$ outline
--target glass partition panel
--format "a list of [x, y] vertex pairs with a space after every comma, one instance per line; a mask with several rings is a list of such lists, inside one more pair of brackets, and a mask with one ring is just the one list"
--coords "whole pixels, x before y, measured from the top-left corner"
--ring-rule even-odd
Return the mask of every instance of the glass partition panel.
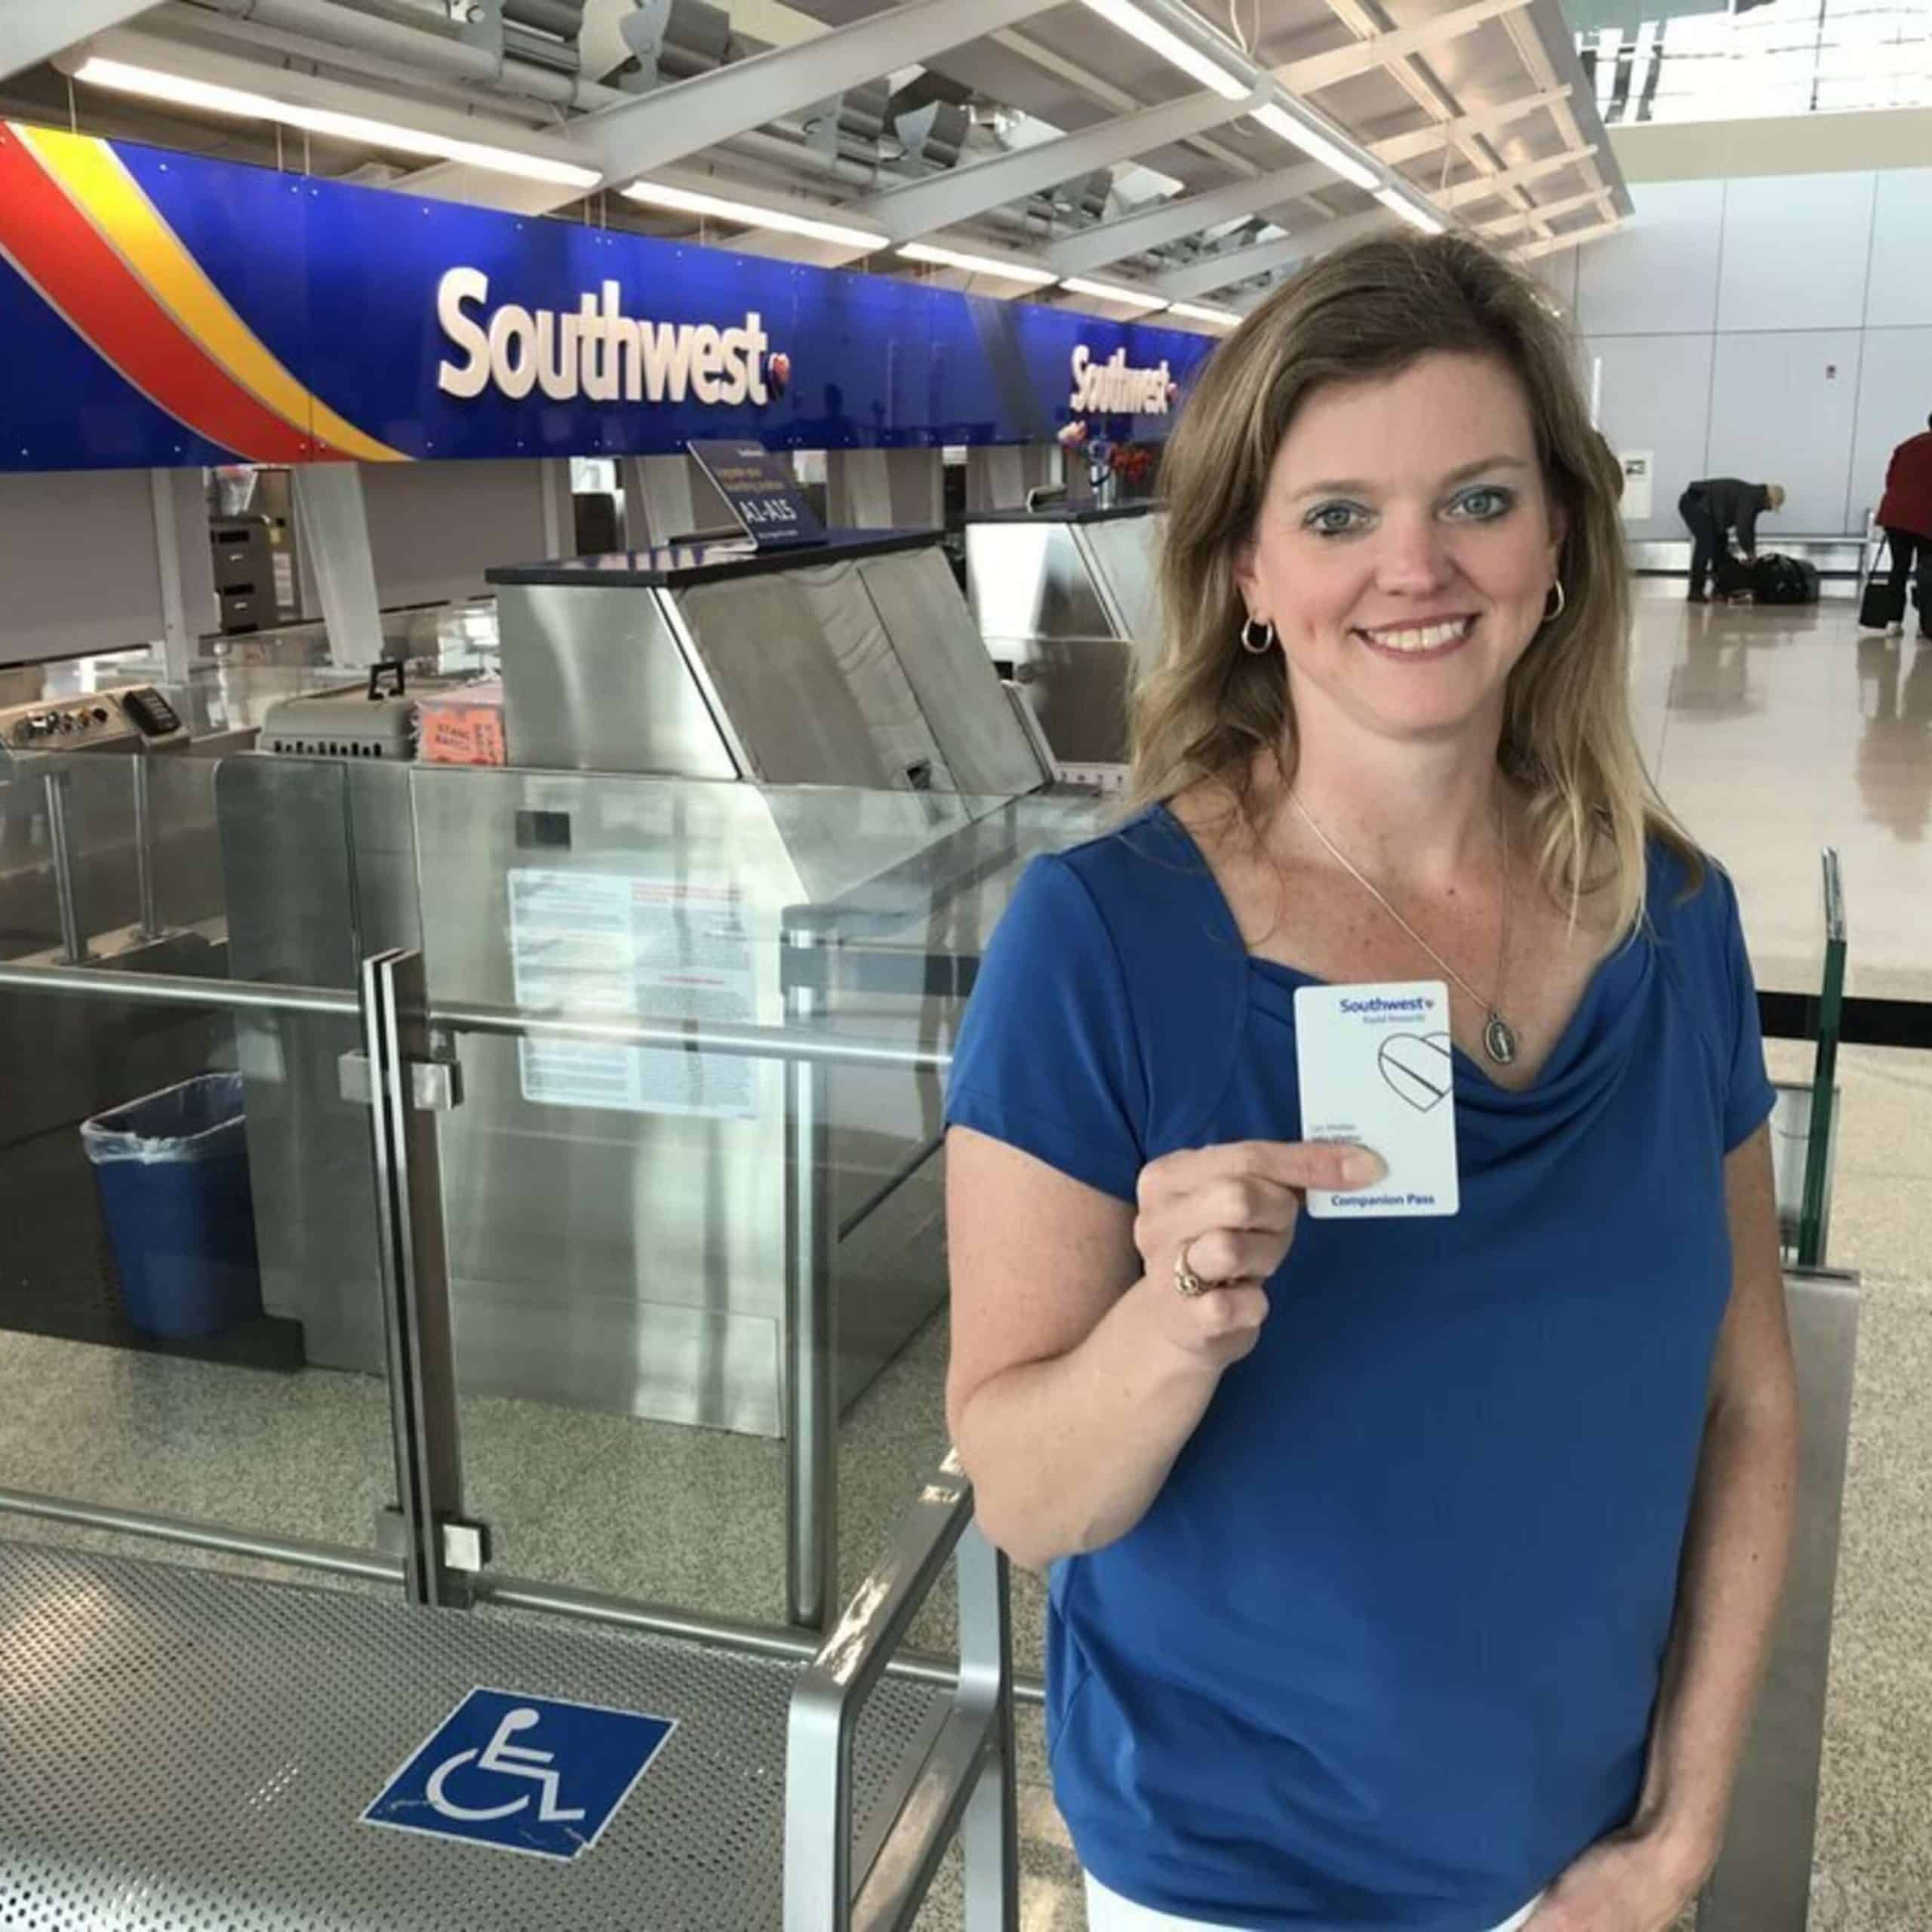
[[[796, 1029], [931, 1060], [948, 1051], [961, 1010], [955, 961], [976, 956], [1029, 851], [1079, 836], [1095, 815], [1089, 804], [1018, 813], [1003, 800], [592, 775], [420, 768], [411, 782], [430, 1010], [458, 1028], [464, 1097], [439, 1129], [469, 1509], [490, 1525], [501, 1572], [735, 1617], [774, 1621], [787, 1604], [787, 1380], [797, 1337], [788, 1294], [787, 1189], [802, 1146], [797, 1088], [780, 1060], [718, 1046], [720, 1029]], [[819, 1087], [824, 1211], [836, 1310], [846, 1586], [878, 1556], [888, 1522], [944, 1446], [940, 1071], [936, 1066], [832, 1064]], [[658, 1020], [682, 1029], [667, 1045], [510, 1034], [503, 1023], [515, 1011], [612, 1027]]]
[[[108, 753], [9, 760], [0, 767], [0, 1037], [6, 1098], [0, 1136], [0, 1490], [92, 1512], [137, 1512], [211, 1524], [265, 1546], [295, 1542], [374, 1550], [378, 1509], [395, 1497], [382, 1349], [351, 1361], [334, 1340], [338, 1327], [380, 1337], [381, 1308], [369, 1110], [343, 1097], [340, 1061], [360, 1047], [346, 773], [333, 768]], [[0, 1534], [84, 1535], [72, 1520], [0, 1509]], [[334, 1001], [291, 992], [242, 1011], [233, 980], [336, 991]]]

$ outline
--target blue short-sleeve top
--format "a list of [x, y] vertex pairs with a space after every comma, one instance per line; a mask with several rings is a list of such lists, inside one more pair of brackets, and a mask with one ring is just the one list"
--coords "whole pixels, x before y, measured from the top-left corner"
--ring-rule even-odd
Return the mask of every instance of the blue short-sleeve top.
[[[1652, 844], [1645, 927], [1603, 963], [1534, 1084], [1509, 1091], [1460, 1053], [1454, 1069], [1462, 1209], [1451, 1219], [1304, 1222], [1278, 1275], [1259, 1346], [1230, 1370], [1146, 1516], [1112, 1546], [1056, 1564], [1050, 1589], [1048, 1722], [1057, 1794], [1084, 1863], [1109, 1889], [1159, 1911], [1239, 1928], [1398, 1927], [1404, 1932], [1478, 1932], [1506, 1918], [1634, 1809], [1673, 1602], [1717, 1334], [1732, 1281], [1723, 1163], [1773, 1106], [1734, 891], [1715, 866], [1690, 894], [1681, 860]], [[1251, 1138], [1299, 1138], [1292, 969], [1249, 955], [1203, 855], [1173, 814], [1158, 807], [1102, 838], [1032, 865], [988, 950], [955, 1054], [947, 1118], [1019, 1148], [1091, 1187], [1131, 1202], [1142, 1165], [1175, 1149]]]

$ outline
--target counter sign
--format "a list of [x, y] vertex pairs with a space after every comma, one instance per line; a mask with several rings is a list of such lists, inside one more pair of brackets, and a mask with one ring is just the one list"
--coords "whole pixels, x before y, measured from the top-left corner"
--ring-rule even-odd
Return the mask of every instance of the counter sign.
[[707, 474], [746, 534], [761, 549], [824, 541], [823, 527], [801, 494], [789, 464], [755, 441], [693, 441], [688, 445], [689, 454]]

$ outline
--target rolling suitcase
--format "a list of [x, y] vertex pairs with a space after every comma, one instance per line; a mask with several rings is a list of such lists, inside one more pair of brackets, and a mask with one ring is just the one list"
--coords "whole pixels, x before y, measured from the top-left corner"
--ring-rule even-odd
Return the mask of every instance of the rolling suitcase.
[[1903, 621], [1904, 604], [1903, 595], [1897, 592], [1889, 580], [1874, 577], [1866, 583], [1860, 603], [1858, 622], [1860, 629], [1881, 631]]

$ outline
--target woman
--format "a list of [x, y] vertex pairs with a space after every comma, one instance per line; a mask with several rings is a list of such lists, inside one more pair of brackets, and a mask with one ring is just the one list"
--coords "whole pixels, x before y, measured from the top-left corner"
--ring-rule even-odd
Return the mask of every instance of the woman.
[[[994, 941], [958, 1044], [948, 1105], [953, 1340], [949, 1414], [988, 1533], [1021, 1563], [1052, 1568], [1048, 1713], [1057, 1793], [1087, 1872], [1094, 1932], [1155, 1927], [1660, 1932], [1712, 1868], [1786, 1558], [1796, 1428], [1765, 1121], [1771, 1103], [1733, 891], [1648, 795], [1626, 706], [1627, 600], [1614, 485], [1553, 326], [1517, 275], [1466, 240], [1401, 238], [1323, 258], [1278, 293], [1225, 342], [1198, 382], [1166, 455], [1165, 657], [1137, 703], [1138, 815], [1110, 835], [1031, 868]], [[1451, 1219], [1303, 1220], [1304, 1191], [1372, 1183], [1375, 1154], [1300, 1140], [1293, 992], [1309, 983], [1432, 979], [1449, 986], [1461, 1210]]]

